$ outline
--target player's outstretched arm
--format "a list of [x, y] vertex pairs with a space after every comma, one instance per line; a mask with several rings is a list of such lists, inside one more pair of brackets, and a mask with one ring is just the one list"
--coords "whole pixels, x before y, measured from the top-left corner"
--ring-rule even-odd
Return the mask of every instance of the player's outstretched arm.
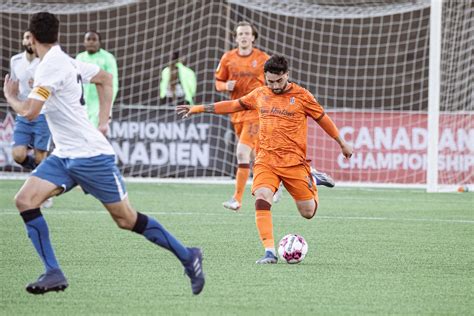
[[330, 117], [326, 114], [324, 114], [321, 118], [317, 120], [317, 123], [324, 129], [327, 134], [333, 138], [340, 145], [342, 154], [347, 158], [351, 158], [353, 150], [352, 146], [345, 142], [340, 136], [339, 131], [337, 127]]
[[215, 103], [208, 105], [198, 105], [194, 106], [184, 105], [178, 105], [176, 108], [177, 113], [183, 117], [181, 118], [186, 118], [192, 115], [200, 113], [228, 114], [241, 111], [246, 110], [240, 103], [239, 100], [233, 100], [229, 101], [223, 101]]
[[23, 116], [27, 119], [31, 121], [37, 118], [42, 108], [45, 101], [49, 96], [49, 91], [45, 89], [40, 91], [42, 100], [29, 98], [24, 101], [18, 100], [19, 86], [19, 82], [14, 80], [7, 74], [5, 77], [4, 82], [3, 89], [5, 97], [7, 101], [16, 113]]

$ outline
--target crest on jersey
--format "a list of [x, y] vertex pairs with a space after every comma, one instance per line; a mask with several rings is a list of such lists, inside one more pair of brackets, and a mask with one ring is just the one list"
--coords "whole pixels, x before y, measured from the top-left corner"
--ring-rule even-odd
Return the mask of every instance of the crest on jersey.
[[255, 68], [257, 67], [257, 62], [258, 61], [254, 60], [251, 62], [252, 67]]
[[292, 97], [290, 99], [290, 104], [294, 105], [293, 104], [295, 103], [295, 99], [296, 98]]

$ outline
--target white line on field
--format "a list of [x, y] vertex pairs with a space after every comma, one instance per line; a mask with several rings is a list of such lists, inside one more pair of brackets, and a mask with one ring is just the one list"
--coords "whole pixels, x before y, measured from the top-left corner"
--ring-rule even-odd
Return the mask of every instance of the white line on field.
[[[314, 218], [325, 220], [343, 220], [376, 221], [396, 221], [419, 222], [430, 222], [451, 223], [474, 224], [474, 220], [448, 219], [413, 218], [370, 217], [360, 216], [330, 216], [318, 215]], [[187, 212], [155, 212], [146, 212], [146, 214], [169, 216], [223, 216], [223, 213]], [[45, 212], [47, 216], [60, 215], [82, 214], [109, 215], [104, 211], [77, 210], [63, 211], [59, 211], [51, 210]], [[273, 217], [282, 218], [296, 218], [300, 215], [287, 215], [273, 214]], [[0, 216], [5, 215], [18, 215], [18, 212], [14, 211], [4, 211], [0, 210]], [[243, 214], [238, 212], [235, 216], [254, 217], [253, 213]]]

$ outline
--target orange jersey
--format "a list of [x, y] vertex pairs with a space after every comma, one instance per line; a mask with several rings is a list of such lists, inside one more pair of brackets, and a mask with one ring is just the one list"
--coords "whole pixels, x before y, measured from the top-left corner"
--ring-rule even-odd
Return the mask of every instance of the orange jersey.
[[[238, 54], [238, 49], [234, 49], [224, 54], [221, 59], [218, 67], [215, 73], [215, 79], [219, 81], [224, 81], [235, 80], [236, 82], [234, 90], [230, 92], [230, 97], [234, 100], [246, 95], [255, 89], [264, 85], [265, 84], [264, 73], [264, 63], [269, 59], [269, 55], [256, 48], [253, 48], [252, 53], [247, 56], [242, 56]], [[232, 122], [236, 123], [251, 120], [258, 120], [258, 112], [251, 110], [253, 111], [244, 111], [232, 114]]]
[[294, 83], [290, 83], [285, 92], [281, 94], [276, 94], [269, 88], [265, 86], [256, 89], [249, 94], [239, 99], [241, 106], [247, 109], [258, 109], [260, 127], [257, 157], [255, 163], [261, 163], [277, 167], [287, 167], [305, 163], [306, 159], [307, 141], [307, 116], [317, 120], [321, 119], [324, 115], [324, 110], [311, 93], [305, 89]]

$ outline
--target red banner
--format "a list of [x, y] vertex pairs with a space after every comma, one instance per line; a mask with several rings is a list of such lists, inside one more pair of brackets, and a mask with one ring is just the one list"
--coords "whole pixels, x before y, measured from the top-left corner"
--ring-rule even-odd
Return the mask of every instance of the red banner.
[[[354, 147], [353, 157], [348, 160], [343, 157], [336, 142], [326, 135], [324, 131], [313, 122], [309, 123], [308, 138], [308, 158], [313, 160], [312, 165], [318, 169], [330, 173], [337, 181], [385, 183], [418, 184], [426, 184], [427, 153], [428, 143], [427, 114], [404, 112], [327, 112], [339, 128], [342, 137]], [[474, 183], [474, 114], [440, 114], [439, 145], [439, 184], [461, 184]]]

